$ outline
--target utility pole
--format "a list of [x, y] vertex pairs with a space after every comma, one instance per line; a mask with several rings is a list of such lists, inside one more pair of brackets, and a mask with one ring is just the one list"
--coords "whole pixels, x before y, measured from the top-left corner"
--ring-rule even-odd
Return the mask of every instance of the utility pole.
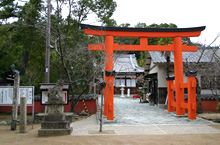
[[45, 83], [49, 83], [50, 81], [50, 40], [51, 36], [50, 32], [51, 20], [51, 15], [50, 17], [51, 13], [50, 15], [51, 11], [51, 0], [48, 0], [48, 4], [47, 5], [48, 9], [47, 16], [47, 26], [46, 41], [46, 59], [45, 63], [46, 61], [45, 68]]

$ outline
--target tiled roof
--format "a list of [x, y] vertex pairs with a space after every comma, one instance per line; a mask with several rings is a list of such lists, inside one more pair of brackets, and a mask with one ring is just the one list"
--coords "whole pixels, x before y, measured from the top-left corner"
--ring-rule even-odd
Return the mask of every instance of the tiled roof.
[[[211, 94], [201, 94], [201, 100], [216, 100], [216, 96], [215, 96]], [[188, 95], [186, 94], [184, 94], [184, 99], [187, 100], [188, 99]], [[196, 98], [198, 101], [198, 97], [196, 94]], [[218, 97], [219, 98], [220, 100], [220, 97]]]
[[144, 68], [138, 66], [137, 61], [135, 55], [136, 54], [114, 54], [114, 59], [113, 70], [116, 72], [144, 72]]
[[[220, 57], [220, 49], [208, 49], [204, 50], [204, 53], [202, 48], [199, 48], [197, 52], [183, 52], [182, 54], [183, 58], [183, 62], [196, 62], [198, 61], [200, 56], [202, 55], [202, 56], [199, 62], [210, 62], [214, 61], [212, 56], [214, 55], [214, 58], [219, 57]], [[149, 53], [154, 64], [155, 63], [166, 63], [166, 61], [165, 56], [162, 56], [161, 52], [157, 51], [149, 51]], [[173, 52], [171, 52], [171, 55], [170, 60], [172, 64], [174, 61], [174, 57]], [[203, 56], [202, 54], [203, 51]]]

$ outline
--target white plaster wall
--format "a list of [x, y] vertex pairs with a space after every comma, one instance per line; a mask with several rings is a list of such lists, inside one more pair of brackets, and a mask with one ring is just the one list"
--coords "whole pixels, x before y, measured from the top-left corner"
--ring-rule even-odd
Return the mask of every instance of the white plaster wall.
[[[166, 75], [166, 71], [164, 66], [166, 65], [156, 65], [156, 67], [152, 69], [149, 73], [150, 74], [152, 74], [157, 73], [158, 83], [158, 87], [167, 87]], [[150, 69], [151, 68], [154, 66], [154, 63], [151, 61]]]
[[[152, 74], [157, 73], [158, 83], [158, 87], [167, 87], [166, 72], [166, 67], [163, 63], [162, 65], [158, 65], [149, 72], [149, 74]], [[209, 90], [204, 90], [204, 94], [209, 94], [212, 92]], [[187, 75], [186, 77], [184, 72], [184, 83], [187, 83]], [[198, 76], [198, 79], [201, 84], [201, 78], [202, 77]], [[150, 69], [153, 65], [154, 67], [154, 64], [151, 60], [151, 62]], [[175, 76], [175, 74], [174, 73], [170, 73], [170, 76]], [[175, 81], [174, 79], [174, 83], [175, 85]]]
[[[158, 65], [152, 69], [149, 73], [149, 74], [158, 73]], [[152, 68], [155, 64], [151, 61], [150, 68]]]
[[186, 77], [185, 73], [183, 73], [184, 81], [184, 83], [187, 83], [187, 75]]
[[158, 71], [159, 69], [158, 74], [158, 85], [159, 89], [161, 87], [167, 87], [166, 72], [165, 65], [158, 65]]

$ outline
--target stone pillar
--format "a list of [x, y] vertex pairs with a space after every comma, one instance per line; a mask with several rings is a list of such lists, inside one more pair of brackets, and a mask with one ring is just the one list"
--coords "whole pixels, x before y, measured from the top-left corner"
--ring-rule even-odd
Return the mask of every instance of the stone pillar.
[[27, 132], [26, 131], [26, 126], [27, 122], [26, 124], [27, 118], [27, 104], [26, 97], [21, 97], [20, 100], [20, 131], [18, 132], [23, 133]]
[[17, 120], [18, 103], [19, 90], [19, 86], [20, 78], [19, 73], [16, 73], [15, 75], [14, 84], [13, 93], [13, 97], [12, 112], [12, 117], [11, 130], [14, 131], [16, 130]]
[[130, 97], [130, 89], [127, 89], [127, 97]]

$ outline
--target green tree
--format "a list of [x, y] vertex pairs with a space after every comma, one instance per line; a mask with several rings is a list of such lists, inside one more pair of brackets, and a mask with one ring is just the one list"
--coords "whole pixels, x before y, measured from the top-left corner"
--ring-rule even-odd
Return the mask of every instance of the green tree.
[[13, 17], [17, 17], [18, 5], [18, 4], [13, 2], [16, 0], [0, 0], [0, 9], [1, 7], [0, 12], [0, 19], [3, 20], [7, 20], [9, 18]]
[[[15, 64], [17, 70], [19, 70], [21, 75], [21, 85], [33, 85], [38, 86], [39, 82], [42, 82], [42, 80], [44, 73], [43, 69], [45, 57], [44, 58], [45, 46], [45, 39], [44, 32], [46, 28], [43, 23], [43, 20], [40, 13], [43, 9], [41, 4], [43, 0], [31, 0], [22, 6], [18, 6], [11, 1], [10, 5], [16, 5], [16, 11], [15, 15], [10, 15], [10, 17], [14, 17], [18, 18], [11, 23], [7, 23], [3, 24], [5, 17], [1, 18], [2, 25], [0, 26], [0, 30], [2, 33], [0, 40], [1, 44], [0, 47], [2, 53], [5, 56], [1, 57], [1, 62], [8, 62], [6, 63], [1, 63], [0, 66], [4, 68], [0, 73], [3, 74], [11, 69], [10, 66], [13, 64]], [[7, 6], [6, 5], [6, 9], [4, 6], [1, 12], [6, 10]]]
[[[102, 42], [103, 38], [97, 38], [89, 36], [85, 36], [83, 32], [84, 31], [79, 28], [79, 24], [84, 22], [88, 17], [88, 15], [92, 13], [96, 15], [99, 20], [98, 21], [102, 23], [103, 26], [112, 26], [116, 24], [114, 20], [110, 18], [115, 10], [116, 4], [113, 0], [87, 0], [69, 1], [63, 0], [65, 1], [57, 1], [55, 13], [51, 18], [52, 23], [51, 27], [52, 29], [51, 36], [55, 41], [54, 45], [56, 54], [53, 56], [60, 59], [59, 63], [56, 63], [56, 68], [63, 68], [58, 70], [61, 72], [60, 78], [61, 77], [66, 80], [70, 85], [71, 91], [73, 95], [77, 93], [81, 94], [89, 91], [89, 87], [94, 77], [94, 73], [103, 69], [95, 69], [100, 66], [98, 64], [100, 59], [94, 59], [102, 57], [96, 52], [92, 52], [88, 51], [88, 44], [95, 43], [95, 41]], [[69, 9], [67, 18], [63, 18], [61, 14], [62, 12], [62, 7], [63, 3], [67, 3]], [[78, 100], [74, 102], [72, 98], [71, 109], [72, 111]], [[93, 65], [96, 64], [96, 66]]]

